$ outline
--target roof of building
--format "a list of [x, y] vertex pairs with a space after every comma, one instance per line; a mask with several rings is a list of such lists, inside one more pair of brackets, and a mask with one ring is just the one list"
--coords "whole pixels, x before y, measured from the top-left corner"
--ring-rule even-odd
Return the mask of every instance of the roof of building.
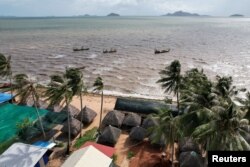
[[11, 94], [5, 93], [0, 93], [0, 103], [3, 103], [12, 99], [12, 98]]
[[32, 145], [21, 143], [14, 143], [1, 155], [0, 156], [0, 162], [1, 166], [6, 167], [34, 167], [36, 163], [40, 160], [47, 151], [47, 149], [40, 147]]
[[94, 147], [109, 157], [112, 157], [115, 151], [116, 150], [112, 147], [107, 146], [93, 142], [87, 142], [80, 148], [84, 148], [91, 145], [92, 146]]
[[91, 167], [108, 167], [111, 165], [112, 161], [112, 159], [104, 154], [94, 147], [90, 145], [84, 148], [78, 150], [72, 153], [69, 157], [64, 163], [61, 167], [84, 167], [82, 166]]

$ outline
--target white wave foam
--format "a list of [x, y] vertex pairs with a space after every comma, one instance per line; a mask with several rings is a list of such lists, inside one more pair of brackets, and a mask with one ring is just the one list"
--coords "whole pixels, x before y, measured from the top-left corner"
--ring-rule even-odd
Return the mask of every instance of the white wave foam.
[[57, 59], [61, 58], [66, 57], [66, 55], [60, 54], [56, 55], [55, 53], [55, 55], [51, 55], [51, 56], [47, 58], [52, 59]]

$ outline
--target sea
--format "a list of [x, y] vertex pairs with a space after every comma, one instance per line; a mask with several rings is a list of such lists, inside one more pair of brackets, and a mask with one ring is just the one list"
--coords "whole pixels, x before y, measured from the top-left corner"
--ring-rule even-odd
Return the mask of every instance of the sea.
[[[40, 83], [45, 84], [49, 82], [49, 76], [53, 74], [62, 74], [66, 67], [79, 67], [86, 66], [83, 71], [85, 84], [91, 90], [92, 85], [96, 77], [99, 76], [103, 77], [105, 88], [105, 94], [160, 99], [164, 98], [164, 92], [160, 86], [156, 81], [160, 78], [159, 71], [167, 66], [172, 61], [177, 59], [181, 62], [182, 68], [182, 73], [189, 69], [194, 68], [202, 69], [211, 79], [215, 79], [215, 75], [228, 76], [232, 76], [236, 86], [240, 87], [245, 87], [250, 91], [250, 18], [227, 18], [205, 17], [134, 17], [80, 17], [58, 18], [54, 17], [46, 18], [4, 18], [0, 19], [0, 53], [12, 56], [12, 68], [14, 74], [21, 73], [25, 73], [29, 75]], [[90, 49], [86, 51], [73, 52], [73, 47], [81, 47], [81, 45]], [[161, 50], [171, 48], [170, 52], [161, 54], [154, 54], [154, 49]], [[116, 48], [117, 53], [103, 54], [103, 49]]]

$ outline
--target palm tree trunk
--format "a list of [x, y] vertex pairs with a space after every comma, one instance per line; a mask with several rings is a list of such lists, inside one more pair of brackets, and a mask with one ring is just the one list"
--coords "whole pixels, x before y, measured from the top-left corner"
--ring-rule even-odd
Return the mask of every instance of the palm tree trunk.
[[99, 128], [99, 132], [100, 131], [102, 119], [102, 115], [103, 105], [103, 92], [102, 90], [101, 99], [101, 103], [100, 116]]
[[12, 82], [12, 72], [10, 72], [9, 81], [10, 79], [10, 83], [11, 97], [11, 101], [13, 104], [13, 95]]
[[67, 99], [66, 100], [66, 105], [67, 109], [68, 113], [67, 111], [68, 125], [68, 139], [67, 148], [67, 152], [66, 152], [69, 156], [70, 151], [71, 141], [71, 129], [70, 125], [71, 119], [69, 108], [69, 103]]
[[171, 155], [172, 167], [174, 167], [174, 142], [171, 147]]
[[178, 114], [180, 112], [180, 108], [179, 99], [179, 89], [177, 89], [177, 95], [176, 93], [177, 97], [177, 104]]
[[82, 96], [82, 91], [81, 89], [80, 96], [80, 103], [81, 113], [81, 117], [80, 121], [81, 119], [80, 130], [80, 137], [82, 137], [82, 130], [83, 126], [82, 128], [83, 116], [83, 104], [82, 99], [83, 101]]
[[39, 120], [40, 125], [43, 135], [44, 139], [46, 139], [46, 135], [44, 130], [41, 118], [39, 114], [37, 104], [37, 100], [35, 100], [34, 92], [32, 92], [32, 96], [35, 108], [38, 120]]

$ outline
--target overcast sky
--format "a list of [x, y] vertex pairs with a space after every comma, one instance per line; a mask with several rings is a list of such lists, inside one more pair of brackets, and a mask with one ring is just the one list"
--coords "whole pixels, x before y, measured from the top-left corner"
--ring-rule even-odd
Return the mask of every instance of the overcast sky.
[[121, 15], [135, 15], [139, 16], [144, 15], [148, 16], [155, 15], [162, 15], [167, 13], [176, 11], [181, 10], [189, 12], [203, 14], [207, 15], [222, 16], [227, 16], [232, 14], [239, 13], [250, 17], [250, 0], [0, 0], [0, 15], [5, 16], [63, 16], [82, 15], [86, 14], [97, 15], [106, 15], [111, 12], [115, 12]]

